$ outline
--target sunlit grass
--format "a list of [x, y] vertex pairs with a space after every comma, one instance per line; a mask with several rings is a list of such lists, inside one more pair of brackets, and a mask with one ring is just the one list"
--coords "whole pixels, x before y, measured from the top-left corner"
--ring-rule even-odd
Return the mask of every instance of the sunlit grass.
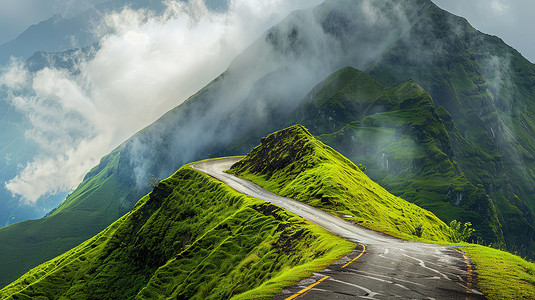
[[5, 299], [46, 297], [51, 298], [134, 298], [163, 298], [226, 299], [243, 294], [240, 298], [270, 298], [286, 287], [334, 262], [351, 251], [355, 245], [269, 203], [240, 194], [212, 178], [186, 166], [164, 181], [150, 194], [141, 199], [133, 210], [94, 237], [62, 255], [33, 269], [5, 288], [0, 291], [0, 298]]
[[[271, 191], [280, 195], [296, 199], [337, 215], [344, 214], [354, 215], [350, 220], [366, 227], [408, 240], [432, 241], [441, 244], [449, 243], [448, 227], [431, 213], [392, 195], [372, 181], [352, 163], [341, 155], [311, 136], [303, 126], [294, 126], [282, 131], [270, 135], [244, 159], [229, 171], [254, 182]], [[478, 289], [491, 299], [535, 299], [535, 264], [528, 262], [517, 256], [488, 247], [463, 243], [461, 248], [466, 251], [476, 265], [478, 274]], [[415, 236], [415, 228], [418, 224], [423, 226], [422, 239]]]
[[490, 299], [535, 299], [535, 264], [510, 253], [484, 246], [471, 244], [462, 248], [471, 258], [477, 267], [478, 279], [478, 288]]

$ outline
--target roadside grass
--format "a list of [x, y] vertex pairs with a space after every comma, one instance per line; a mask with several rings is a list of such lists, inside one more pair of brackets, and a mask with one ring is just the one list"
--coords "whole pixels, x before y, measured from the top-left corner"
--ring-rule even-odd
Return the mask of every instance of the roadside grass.
[[[293, 198], [336, 215], [352, 215], [348, 220], [368, 228], [408, 240], [435, 241], [450, 241], [449, 227], [432, 213], [393, 195], [371, 180], [352, 162], [331, 148], [315, 138], [302, 125], [295, 125], [272, 134], [263, 139], [261, 144], [255, 148], [243, 159], [234, 165], [229, 172], [256, 183], [270, 191], [285, 197]], [[418, 232], [419, 226], [423, 230]]]
[[535, 299], [535, 264], [510, 253], [484, 246], [473, 244], [463, 244], [462, 248], [477, 266], [478, 282], [478, 289], [486, 295], [488, 299]]
[[285, 286], [289, 286], [336, 261], [353, 250], [354, 244], [331, 234], [319, 227], [269, 203], [243, 195], [207, 175], [184, 166], [172, 176], [158, 184], [154, 190], [138, 202], [133, 210], [92, 238], [69, 251], [33, 269], [5, 288], [0, 291], [0, 299], [34, 298], [38, 297], [79, 299], [84, 298], [138, 298], [142, 299], [153, 298], [224, 299], [235, 297], [242, 299], [268, 299], [281, 292]]

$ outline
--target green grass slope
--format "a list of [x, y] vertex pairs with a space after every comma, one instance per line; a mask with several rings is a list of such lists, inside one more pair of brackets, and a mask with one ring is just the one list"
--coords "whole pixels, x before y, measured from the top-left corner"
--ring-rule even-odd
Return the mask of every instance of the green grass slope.
[[[461, 168], [457, 162], [459, 155], [471, 156], [475, 161], [480, 153], [458, 131], [452, 121], [451, 115], [442, 107], [435, 108], [433, 100], [430, 95], [412, 80], [386, 88], [366, 73], [349, 67], [335, 72], [315, 87], [292, 114], [290, 123], [299, 123], [311, 128], [311, 132], [317, 135], [320, 140], [331, 146], [354, 162], [364, 164], [367, 168], [366, 173], [375, 181], [392, 193], [419, 206], [431, 211], [441, 219], [448, 223], [454, 219], [464, 222], [471, 222], [477, 230], [475, 237], [490, 242], [503, 243], [502, 229], [493, 203], [482, 186], [469, 180], [465, 172], [471, 172], [473, 168]], [[455, 152], [455, 146], [462, 148], [464, 152]]]
[[303, 126], [295, 125], [269, 135], [243, 159], [234, 165], [229, 172], [250, 180], [277, 194], [295, 199], [337, 215], [344, 214], [353, 216], [350, 220], [366, 227], [406, 239], [418, 239], [417, 226], [422, 228], [421, 238], [436, 241], [449, 241], [448, 226], [430, 212], [391, 194], [370, 179], [353, 163], [331, 148], [315, 138]]
[[[0, 256], [7, 259], [0, 259], [0, 288], [5, 286], [34, 267], [63, 253], [95, 235], [132, 209], [137, 201], [150, 191], [147, 181], [153, 175], [159, 178], [166, 178], [175, 172], [180, 166], [189, 161], [201, 159], [209, 156], [211, 147], [201, 149], [193, 154], [187, 151], [173, 151], [183, 146], [176, 145], [182, 140], [173, 141], [169, 132], [177, 132], [176, 128], [181, 128], [185, 132], [194, 130], [199, 124], [199, 120], [192, 120], [196, 116], [198, 107], [211, 106], [212, 97], [205, 91], [220, 83], [220, 77], [190, 99], [161, 117], [158, 121], [126, 141], [103, 158], [84, 178], [74, 192], [67, 196], [64, 202], [42, 219], [21, 222], [0, 229]], [[167, 136], [166, 142], [162, 143], [160, 136]], [[160, 144], [156, 145], [152, 139], [157, 139]], [[188, 140], [192, 145], [196, 142]]]
[[33, 269], [11, 284], [0, 291], [0, 299], [66, 298], [71, 299], [127, 299], [132, 298], [225, 299], [240, 295], [246, 298], [269, 298], [281, 291], [282, 287], [290, 285], [340, 258], [354, 248], [354, 244], [341, 239], [310, 223], [271, 204], [240, 194], [208, 176], [184, 166], [172, 176], [159, 184], [153, 191], [138, 202], [133, 210], [92, 238], [62, 255]]
[[471, 258], [476, 265], [477, 270], [478, 289], [486, 294], [488, 299], [535, 299], [535, 263], [528, 261], [516, 255], [503, 251], [479, 245], [470, 245], [461, 247]]

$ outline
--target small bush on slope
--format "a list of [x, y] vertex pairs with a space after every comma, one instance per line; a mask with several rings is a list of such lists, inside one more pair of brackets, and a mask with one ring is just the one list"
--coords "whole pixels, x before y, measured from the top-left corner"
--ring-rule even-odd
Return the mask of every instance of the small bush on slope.
[[184, 166], [171, 177], [157, 185], [153, 192], [141, 199], [132, 211], [86, 242], [62, 255], [33, 269], [13, 283], [0, 291], [0, 299], [21, 299], [38, 297], [80, 299], [92, 298], [97, 299], [158, 298], [166, 297], [204, 299], [225, 299], [246, 292], [256, 298], [269, 298], [281, 291], [284, 286], [288, 286], [335, 261], [352, 250], [355, 245], [339, 238], [308, 222], [273, 205], [238, 193], [208, 176]]
[[369, 228], [406, 239], [416, 239], [415, 233], [421, 225], [421, 238], [436, 241], [449, 241], [448, 226], [430, 212], [391, 194], [368, 178], [357, 166], [336, 151], [317, 140], [302, 125], [296, 125], [269, 135], [241, 161], [235, 164], [229, 172], [250, 180], [277, 194], [295, 199], [335, 214], [345, 214], [353, 216], [350, 220]]

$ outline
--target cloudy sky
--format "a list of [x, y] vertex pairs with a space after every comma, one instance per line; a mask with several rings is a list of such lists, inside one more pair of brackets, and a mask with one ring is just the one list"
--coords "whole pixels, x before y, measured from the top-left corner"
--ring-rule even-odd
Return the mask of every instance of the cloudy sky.
[[36, 24], [49, 18], [55, 14], [59, 14], [63, 16], [76, 13], [93, 5], [107, 1], [105, 0], [0, 0], [0, 44], [4, 43], [15, 38], [32, 24]]
[[532, 32], [535, 27], [535, 18], [533, 18], [533, 12], [535, 12], [535, 1], [531, 0], [433, 0], [438, 6], [452, 13], [466, 18], [474, 27], [482, 32], [498, 36], [521, 53], [531, 62], [535, 62], [535, 42]]
[[221, 13], [208, 10], [201, 0], [194, 0], [188, 5], [170, 0], [163, 15], [155, 15], [148, 11], [127, 9], [104, 16], [103, 31], [115, 33], [104, 36], [93, 58], [85, 59], [83, 54], [75, 52], [73, 56], [82, 59], [76, 66], [77, 72], [71, 73], [61, 69], [46, 68], [36, 73], [29, 72], [20, 60], [15, 60], [0, 71], [0, 88], [8, 88], [8, 100], [15, 108], [26, 116], [32, 128], [25, 132], [25, 137], [38, 143], [40, 150], [38, 156], [21, 168], [19, 174], [5, 183], [5, 187], [14, 195], [20, 195], [26, 204], [36, 204], [41, 197], [75, 188], [85, 173], [98, 163], [99, 159], [125, 140], [192, 95], [224, 71], [235, 57], [254, 41], [267, 29], [281, 21], [292, 11], [317, 6], [322, 0], [232, 0], [226, 13]]
[[[483, 32], [499, 36], [507, 43], [515, 48], [531, 61], [535, 63], [535, 44], [533, 40], [531, 31], [535, 26], [535, 19], [532, 14], [535, 10], [535, 1], [531, 0], [433, 0], [437, 5], [453, 13], [467, 18], [474, 27]], [[0, 44], [15, 38], [30, 25], [35, 24], [50, 17], [55, 13], [63, 15], [74, 12], [84, 7], [105, 1], [104, 0], [0, 0]]]

